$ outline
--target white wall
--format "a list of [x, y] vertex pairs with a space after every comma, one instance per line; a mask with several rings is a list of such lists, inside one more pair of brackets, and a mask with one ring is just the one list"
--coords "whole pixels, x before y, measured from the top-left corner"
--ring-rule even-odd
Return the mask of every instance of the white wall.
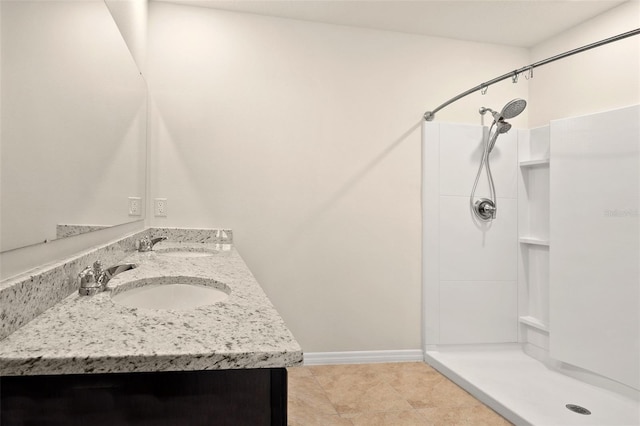
[[104, 0], [106, 5], [111, 13], [130, 52], [141, 72], [145, 75], [146, 65], [147, 25], [148, 19], [148, 0]]
[[[640, 103], [640, 35], [600, 47], [557, 61], [534, 70], [534, 78], [530, 80], [529, 105], [529, 128], [547, 125], [552, 120], [589, 114], [632, 105]], [[534, 47], [531, 51], [531, 61], [534, 62], [640, 27], [640, 1], [632, 0], [592, 19]]]
[[[153, 226], [230, 227], [242, 255], [306, 352], [413, 349], [421, 348], [421, 228], [420, 209], [421, 115], [459, 92], [528, 62], [527, 50], [522, 49], [233, 13], [161, 3], [150, 3], [149, 82], [154, 103], [151, 126], [151, 196], [168, 198], [168, 218], [152, 218]], [[526, 96], [526, 85], [508, 84], [492, 87], [486, 96], [474, 95], [438, 113], [438, 121], [479, 122], [479, 106], [501, 107], [508, 99]], [[513, 122], [526, 122], [526, 113]]]

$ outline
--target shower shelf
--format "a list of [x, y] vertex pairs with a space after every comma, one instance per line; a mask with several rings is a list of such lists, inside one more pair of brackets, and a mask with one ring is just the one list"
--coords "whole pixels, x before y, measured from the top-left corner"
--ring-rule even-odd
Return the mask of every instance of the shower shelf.
[[548, 348], [550, 339], [549, 322], [550, 267], [549, 263], [550, 253], [550, 183], [551, 165], [550, 126], [545, 126], [530, 130], [529, 137], [519, 141], [518, 150], [520, 156], [518, 164], [518, 256], [520, 264], [518, 268], [518, 333], [521, 342], [542, 348]]
[[519, 322], [526, 325], [537, 329], [547, 333], [549, 332], [549, 328], [548, 325], [536, 318], [531, 316], [522, 316], [520, 317], [519, 318]]
[[550, 160], [551, 159], [548, 158], [544, 159], [540, 159], [532, 160], [522, 161], [519, 163], [520, 167], [526, 168], [527, 167], [532, 167], [549, 165], [550, 164]]
[[520, 237], [519, 240], [520, 243], [534, 245], [546, 246], [550, 246], [550, 244], [549, 240], [544, 240], [536, 238], [530, 237]]

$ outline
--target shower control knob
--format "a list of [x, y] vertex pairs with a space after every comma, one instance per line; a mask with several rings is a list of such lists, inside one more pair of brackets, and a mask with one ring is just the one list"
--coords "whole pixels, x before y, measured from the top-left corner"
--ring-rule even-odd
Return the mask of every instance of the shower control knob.
[[484, 221], [489, 221], [495, 218], [497, 207], [496, 209], [495, 203], [491, 200], [484, 198], [475, 202], [474, 207], [475, 213], [478, 218]]

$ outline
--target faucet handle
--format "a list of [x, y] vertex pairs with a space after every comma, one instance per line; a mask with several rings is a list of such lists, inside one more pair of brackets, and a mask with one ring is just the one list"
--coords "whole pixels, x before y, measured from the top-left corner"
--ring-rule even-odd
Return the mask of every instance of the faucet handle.
[[96, 274], [96, 267], [95, 262], [92, 268], [90, 265], [85, 268], [78, 274], [79, 285], [79, 294], [84, 296], [96, 294], [100, 289], [100, 285], [98, 282], [98, 278], [100, 274]]
[[78, 278], [81, 286], [95, 282], [95, 275], [93, 270], [91, 266], [87, 266], [78, 274]]
[[136, 249], [141, 252], [145, 252], [151, 250], [152, 244], [151, 245], [151, 240], [149, 236], [145, 236], [140, 239], [140, 240], [136, 241]]
[[102, 262], [100, 260], [96, 260], [93, 264], [92, 269], [93, 267], [93, 272], [96, 277], [99, 277], [101, 274], [103, 270], [102, 266]]

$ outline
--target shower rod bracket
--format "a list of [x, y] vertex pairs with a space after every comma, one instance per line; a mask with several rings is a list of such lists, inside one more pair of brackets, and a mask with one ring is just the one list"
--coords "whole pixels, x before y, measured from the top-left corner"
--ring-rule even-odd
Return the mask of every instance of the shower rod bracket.
[[528, 80], [533, 78], [533, 69], [535, 68], [575, 54], [579, 53], [636, 35], [640, 35], [640, 27], [633, 30], [574, 49], [548, 58], [531, 64], [509, 72], [472, 88], [462, 93], [442, 104], [436, 108], [424, 113], [424, 117], [425, 121], [433, 121], [436, 113], [445, 107], [470, 94], [480, 90], [482, 94], [485, 94], [489, 86], [508, 78], [512, 78], [513, 84], [517, 82], [519, 73], [527, 72], [524, 77]]

